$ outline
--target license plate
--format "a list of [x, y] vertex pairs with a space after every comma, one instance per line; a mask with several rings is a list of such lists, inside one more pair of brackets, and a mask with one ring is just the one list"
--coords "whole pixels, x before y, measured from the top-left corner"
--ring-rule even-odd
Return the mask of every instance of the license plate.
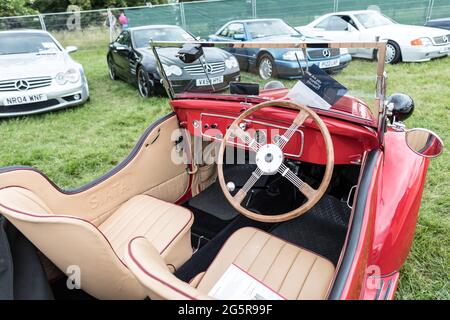
[[220, 77], [215, 77], [209, 78], [210, 82], [206, 78], [204, 79], [196, 79], [196, 85], [199, 86], [207, 86], [213, 84], [219, 84], [224, 82], [224, 77], [222, 76], [218, 76]]
[[322, 68], [328, 68], [338, 66], [340, 62], [339, 59], [334, 59], [332, 60], [320, 61], [319, 63], [319, 67]]
[[18, 96], [8, 97], [3, 100], [3, 104], [6, 106], [18, 105], [32, 103], [46, 101], [48, 97], [44, 94], [33, 94], [31, 95], [24, 95]]
[[450, 47], [444, 47], [446, 48], [442, 48], [444, 49], [439, 52], [441, 53], [448, 53], [450, 49]]

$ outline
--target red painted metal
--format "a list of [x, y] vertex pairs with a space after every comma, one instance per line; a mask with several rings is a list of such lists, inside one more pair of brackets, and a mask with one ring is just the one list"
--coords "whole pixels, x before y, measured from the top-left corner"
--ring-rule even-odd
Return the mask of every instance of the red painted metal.
[[[239, 114], [241, 110], [246, 109], [252, 106], [238, 101], [208, 100], [175, 100], [171, 102], [180, 122], [184, 123], [192, 135], [200, 136], [204, 133], [206, 124], [210, 132], [213, 125], [215, 132], [224, 135], [227, 128]], [[356, 163], [361, 160], [364, 152], [377, 147], [378, 143], [377, 135], [374, 129], [332, 117], [322, 116], [323, 120], [326, 124], [332, 136], [335, 153], [335, 164], [342, 164]], [[321, 164], [326, 163], [324, 141], [316, 125], [309, 118], [302, 129], [304, 133], [304, 152], [298, 160]], [[273, 107], [268, 107], [255, 112], [248, 120], [263, 122], [271, 125], [289, 127], [296, 114], [295, 110]], [[298, 148], [292, 145], [291, 149], [285, 151], [295, 155]], [[194, 128], [193, 121], [200, 121], [200, 128]], [[261, 125], [253, 125], [254, 129], [260, 129]], [[272, 126], [266, 126], [269, 133]], [[281, 129], [280, 133], [284, 133], [284, 129]]]
[[[390, 281], [392, 289], [378, 292], [380, 297], [393, 298], [399, 277], [399, 271], [408, 254], [413, 238], [429, 161], [413, 153], [406, 145], [404, 134], [389, 129], [385, 136], [385, 144], [377, 159], [369, 190], [363, 221], [356, 253], [342, 294], [340, 299], [373, 299], [377, 293], [377, 289], [370, 285], [373, 278], [373, 270], [378, 270], [378, 277]], [[170, 101], [180, 121], [192, 134], [199, 136], [205, 133], [204, 125], [216, 127], [216, 133], [224, 134], [229, 125], [241, 111], [265, 100], [258, 97], [247, 99], [236, 96], [185, 94], [179, 99]], [[356, 163], [369, 151], [379, 147], [377, 133], [369, 123], [348, 115], [350, 108], [355, 115], [355, 107], [360, 101], [351, 98], [342, 101], [342, 109], [348, 113], [344, 116], [334, 112], [318, 111], [331, 133], [335, 152], [336, 164], [347, 164]], [[302, 128], [305, 146], [302, 155], [298, 160], [320, 164], [325, 164], [324, 142], [315, 124], [309, 118]], [[296, 114], [294, 110], [279, 108], [265, 108], [251, 115], [249, 126], [259, 130], [265, 126], [256, 122], [263, 122], [273, 126], [289, 126]], [[269, 93], [263, 91], [262, 96], [272, 98], [284, 98], [286, 91], [276, 90]], [[293, 153], [298, 150], [297, 141], [286, 151]], [[192, 125], [196, 120], [201, 124], [197, 129]]]
[[[364, 223], [360, 236], [358, 247], [347, 284], [341, 298], [346, 299], [355, 299], [370, 298], [373, 294], [373, 288], [367, 285], [371, 283], [369, 279], [371, 271], [378, 270], [381, 277], [398, 273], [406, 259], [412, 243], [428, 166], [430, 160], [417, 155], [409, 149], [405, 142], [404, 133], [389, 130], [385, 137], [385, 149], [377, 164], [369, 193], [370, 197], [366, 206]], [[390, 300], [394, 297], [395, 290], [387, 294]], [[399, 275], [394, 278], [396, 287]]]

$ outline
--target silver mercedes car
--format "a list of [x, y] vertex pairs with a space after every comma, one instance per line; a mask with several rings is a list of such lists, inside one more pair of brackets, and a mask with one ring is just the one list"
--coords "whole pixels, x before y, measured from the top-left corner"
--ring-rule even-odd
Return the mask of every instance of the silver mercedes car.
[[7, 117], [39, 113], [57, 109], [80, 105], [89, 99], [89, 90], [87, 80], [82, 66], [71, 58], [69, 53], [76, 51], [76, 47], [70, 46], [65, 48], [51, 35], [47, 31], [31, 30], [22, 30], [18, 31], [6, 31], [0, 32], [0, 117]]

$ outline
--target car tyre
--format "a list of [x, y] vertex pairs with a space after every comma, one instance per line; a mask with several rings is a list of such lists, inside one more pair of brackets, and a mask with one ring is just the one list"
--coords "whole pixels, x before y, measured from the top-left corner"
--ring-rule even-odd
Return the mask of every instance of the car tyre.
[[257, 67], [259, 76], [263, 79], [267, 80], [271, 78], [276, 77], [277, 71], [276, 73], [276, 68], [273, 57], [269, 54], [265, 53], [263, 55], [262, 54], [258, 60], [258, 62]]
[[147, 98], [153, 95], [154, 87], [153, 82], [150, 78], [148, 72], [145, 71], [144, 68], [140, 67], [139, 69], [138, 67], [137, 78], [138, 90], [141, 97], [146, 98]]
[[118, 80], [116, 70], [113, 62], [111, 58], [109, 56], [108, 61], [108, 63], [109, 75], [112, 81], [113, 80]]
[[391, 64], [395, 64], [401, 61], [401, 51], [399, 46], [396, 42], [389, 40], [386, 45], [386, 55], [385, 62]]

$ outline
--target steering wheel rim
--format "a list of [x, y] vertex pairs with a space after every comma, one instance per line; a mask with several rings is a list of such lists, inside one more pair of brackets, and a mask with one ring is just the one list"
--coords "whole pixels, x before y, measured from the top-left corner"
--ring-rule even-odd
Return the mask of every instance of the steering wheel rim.
[[[235, 209], [248, 218], [258, 221], [272, 223], [287, 221], [295, 218], [305, 213], [315, 205], [322, 197], [325, 193], [330, 183], [334, 167], [334, 150], [330, 134], [325, 124], [315, 112], [306, 106], [291, 101], [277, 100], [260, 103], [252, 107], [241, 113], [239, 117], [235, 119], [226, 132], [221, 142], [218, 155], [218, 177], [221, 188], [226, 198]], [[262, 148], [268, 145], [261, 146], [246, 132], [239, 127], [239, 124], [250, 115], [259, 110], [268, 106], [273, 107], [280, 107], [292, 109], [299, 111], [292, 124], [286, 131], [278, 142], [270, 146], [279, 146], [281, 153], [283, 148], [295, 132], [304, 122], [307, 118], [311, 117], [318, 127], [324, 139], [326, 148], [327, 159], [325, 172], [321, 184], [317, 190], [314, 189], [295, 175], [289, 168], [284, 165], [284, 152], [282, 161], [277, 171], [285, 177], [299, 189], [308, 199], [305, 203], [297, 208], [286, 213], [275, 215], [265, 215], [256, 213], [244, 208], [241, 204], [248, 192], [262, 175], [268, 174], [261, 169], [265, 167], [257, 160], [257, 168], [253, 173], [245, 185], [233, 196], [229, 192], [225, 182], [223, 171], [223, 159], [226, 145], [232, 133], [244, 142], [248, 148], [253, 150], [261, 153], [263, 152]], [[278, 156], [278, 150], [274, 147], [269, 148]]]

